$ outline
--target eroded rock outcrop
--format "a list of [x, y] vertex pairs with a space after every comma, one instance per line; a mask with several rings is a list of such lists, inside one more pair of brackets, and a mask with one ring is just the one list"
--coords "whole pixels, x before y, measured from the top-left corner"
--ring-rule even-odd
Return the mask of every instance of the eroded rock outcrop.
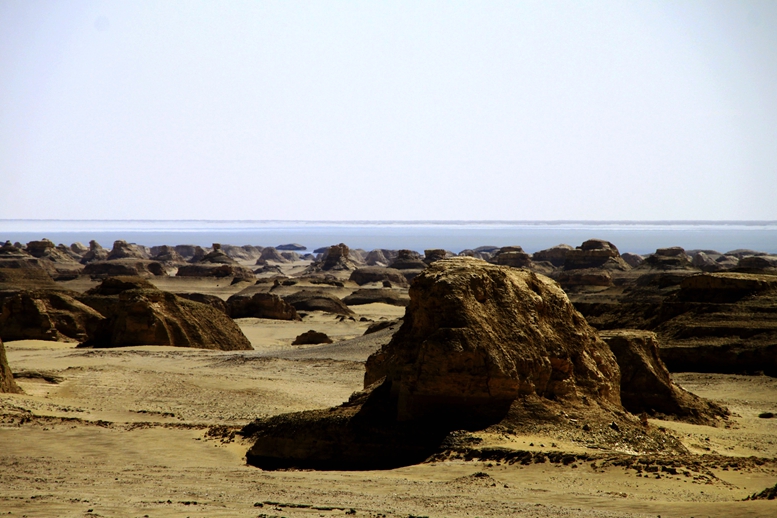
[[645, 413], [652, 416], [661, 418], [670, 417], [696, 424], [715, 425], [718, 419], [727, 417], [729, 413], [727, 409], [686, 391], [673, 383], [668, 370], [659, 356], [658, 340], [654, 332], [635, 330], [612, 330], [601, 332], [601, 336], [616, 356], [621, 371], [620, 386], [621, 402], [626, 409], [635, 414]]
[[239, 293], [231, 296], [227, 301], [228, 311], [229, 316], [233, 318], [245, 318], [250, 317], [283, 320], [302, 320], [293, 306], [275, 294], [265, 293], [254, 293], [250, 295]]
[[537, 261], [545, 261], [549, 262], [556, 267], [563, 267], [568, 253], [568, 252], [574, 248], [569, 245], [564, 244], [560, 244], [550, 248], [533, 253], [532, 256], [532, 260]]
[[333, 340], [324, 333], [313, 330], [310, 330], [297, 336], [291, 345], [306, 345], [329, 344], [333, 343]]
[[96, 325], [103, 319], [101, 314], [77, 300], [78, 294], [61, 290], [24, 290], [3, 299], [0, 303], [0, 336], [6, 340], [18, 340], [31, 339], [57, 341], [84, 341], [87, 337], [87, 330]]
[[427, 265], [422, 259], [419, 253], [411, 250], [402, 249], [398, 251], [396, 256], [389, 265], [390, 268], [401, 270], [423, 270]]
[[392, 285], [403, 287], [408, 286], [407, 280], [400, 271], [392, 268], [387, 268], [375, 266], [369, 266], [354, 270], [351, 274], [349, 280], [356, 282], [360, 286], [368, 283], [389, 281]]
[[408, 306], [410, 299], [399, 290], [382, 288], [377, 289], [371, 288], [364, 289], [360, 289], [342, 299], [345, 304], [349, 306], [354, 305], [359, 305], [375, 303], [381, 303], [398, 306]]
[[0, 393], [22, 393], [21, 389], [15, 383], [12, 372], [9, 366], [7, 359], [4, 345], [2, 339], [0, 339]]
[[303, 290], [283, 297], [283, 300], [292, 306], [298, 311], [320, 311], [347, 316], [351, 316], [354, 314], [341, 299], [331, 294], [321, 290]]
[[179, 297], [174, 294], [156, 289], [143, 279], [123, 278], [110, 278], [81, 296], [80, 300], [106, 317], [88, 331], [88, 339], [79, 346], [88, 347], [113, 347], [147, 345], [159, 345], [224, 350], [252, 350], [250, 343], [237, 325], [226, 315], [210, 306]]
[[149, 257], [145, 249], [135, 244], [130, 244], [123, 240], [118, 240], [114, 242], [112, 250], [108, 254], [106, 258], [107, 260], [126, 259], [148, 259]]
[[520, 396], [536, 395], [550, 399], [565, 398], [577, 400], [584, 396], [605, 406], [619, 407], [618, 366], [612, 354], [596, 333], [574, 309], [563, 292], [554, 281], [527, 271], [501, 268], [472, 259], [460, 258], [435, 263], [410, 286], [411, 301], [402, 326], [389, 344], [367, 361], [365, 387], [384, 377], [397, 395], [398, 416], [400, 420], [453, 411], [459, 415], [501, 412]]
[[423, 460], [439, 446], [450, 430], [477, 429], [496, 423], [557, 422], [570, 412], [596, 417], [620, 430], [638, 429], [632, 436], [645, 440], [649, 432], [641, 429], [637, 419], [624, 414], [620, 402], [620, 371], [613, 353], [572, 306], [556, 282], [528, 271], [489, 264], [476, 259], [459, 258], [437, 261], [415, 280], [410, 289], [411, 301], [402, 324], [389, 343], [368, 359], [364, 390], [353, 395], [349, 401], [336, 408], [283, 415], [257, 420], [243, 429], [243, 434], [256, 440], [246, 457], [249, 463], [268, 469], [292, 466], [331, 469], [370, 469], [394, 467]]
[[594, 268], [612, 270], [627, 270], [631, 267], [622, 259], [616, 246], [610, 242], [603, 240], [595, 239], [591, 239], [586, 241], [576, 248], [567, 252], [564, 264], [564, 270], [570, 270]]

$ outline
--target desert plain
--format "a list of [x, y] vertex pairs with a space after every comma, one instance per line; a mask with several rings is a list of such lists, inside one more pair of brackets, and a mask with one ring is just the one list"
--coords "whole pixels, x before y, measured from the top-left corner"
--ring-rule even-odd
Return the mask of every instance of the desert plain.
[[[766, 368], [698, 369], [671, 370], [671, 383], [727, 411], [726, 415], [701, 421], [657, 413], [623, 416], [654, 437], [668, 437], [672, 448], [643, 448], [611, 438], [616, 422], [604, 440], [587, 439], [600, 430], [569, 408], [559, 414], [560, 426], [509, 426], [499, 423], [454, 433], [460, 440], [447, 450], [444, 444], [422, 461], [389, 469], [314, 469], [292, 465], [267, 470], [245, 462], [255, 438], [242, 433], [248, 423], [284, 414], [337, 407], [365, 387], [365, 362], [389, 343], [402, 325], [415, 272], [404, 282], [381, 280], [356, 283], [351, 276], [365, 256], [349, 259], [347, 248], [340, 266], [321, 270], [328, 256], [290, 256], [284, 261], [236, 255], [231, 262], [254, 275], [177, 275], [167, 262], [161, 275], [141, 266], [120, 274], [138, 275], [163, 292], [204, 295], [226, 301], [238, 293], [272, 293], [285, 300], [299, 292], [316, 291], [344, 301], [360, 290], [375, 290], [376, 301], [392, 290], [389, 302], [358, 301], [343, 312], [297, 308], [298, 319], [243, 317], [232, 318], [252, 348], [237, 350], [143, 344], [82, 347], [83, 340], [54, 333], [46, 340], [1, 336], [18, 391], [0, 394], [0, 514], [32, 517], [145, 516], [363, 516], [368, 517], [601, 516], [703, 517], [708, 516], [777, 516], [777, 501], [766, 496], [751, 498], [777, 485], [777, 379]], [[527, 265], [522, 250], [510, 249], [499, 268], [529, 269], [556, 279], [594, 327], [603, 332], [643, 318], [634, 316], [633, 305], [691, 293], [696, 285], [681, 285], [685, 278], [720, 274], [766, 279], [748, 300], [770, 294], [771, 257], [762, 253], [761, 267], [703, 268], [702, 260], [673, 261], [680, 253], [667, 252], [648, 268], [621, 264], [620, 255], [607, 255], [609, 263], [570, 269], [539, 258]], [[47, 277], [66, 293], [83, 294], [100, 287], [110, 273], [108, 269], [82, 273], [76, 266], [48, 266]], [[640, 325], [679, 350], [719, 344], [726, 334], [676, 332], [676, 321]], [[308, 329], [325, 334], [332, 343], [292, 345]], [[37, 288], [33, 282], [7, 276], [4, 290]], [[771, 352], [771, 319], [754, 340]], [[622, 302], [635, 278], [646, 276], [639, 297]], [[393, 270], [424, 270], [420, 255], [412, 267]], [[632, 309], [621, 314], [611, 308], [615, 303]], [[741, 297], [721, 304], [743, 304]], [[747, 345], [747, 338], [726, 349]]]

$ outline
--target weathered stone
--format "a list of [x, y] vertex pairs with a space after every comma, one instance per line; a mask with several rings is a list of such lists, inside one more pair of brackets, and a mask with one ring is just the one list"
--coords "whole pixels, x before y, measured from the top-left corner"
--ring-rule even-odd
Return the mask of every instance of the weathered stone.
[[244, 295], [239, 293], [231, 296], [227, 301], [228, 311], [229, 316], [233, 318], [244, 318], [248, 317], [274, 319], [281, 320], [301, 320], [295, 308], [275, 294], [265, 293], [254, 293], [251, 295]]
[[107, 256], [106, 260], [125, 259], [148, 259], [147, 253], [139, 246], [134, 244], [130, 244], [123, 240], [118, 240], [114, 242], [112, 250]]
[[63, 291], [32, 290], [18, 292], [0, 301], [0, 335], [6, 340], [20, 340], [29, 339], [59, 341], [84, 341], [87, 337], [87, 328], [97, 324], [103, 317], [97, 312], [75, 299], [76, 294]]
[[631, 268], [620, 256], [617, 247], [613, 244], [607, 241], [595, 239], [585, 241], [581, 246], [569, 251], [566, 256], [564, 266], [565, 271], [566, 270], [598, 268], [612, 270], [627, 270]]
[[414, 251], [404, 249], [398, 251], [396, 256], [389, 265], [390, 268], [401, 270], [411, 269], [416, 270], [423, 270], [427, 265], [421, 258], [420, 254]]
[[621, 254], [621, 258], [630, 266], [633, 268], [636, 268], [644, 262], [644, 258], [640, 255], [628, 252]]
[[388, 281], [397, 286], [404, 287], [408, 285], [407, 281], [403, 275], [399, 270], [374, 266], [369, 266], [356, 269], [351, 274], [349, 279], [355, 282], [360, 286], [368, 283]]
[[346, 306], [342, 300], [329, 293], [317, 290], [303, 290], [296, 293], [283, 297], [284, 300], [298, 311], [321, 311], [348, 316], [355, 314]]
[[404, 307], [408, 305], [410, 301], [409, 297], [403, 294], [397, 290], [380, 288], [381, 289], [360, 289], [342, 299], [345, 304], [349, 306], [354, 305], [359, 305], [375, 303], [381, 303]]
[[425, 264], [430, 264], [438, 260], [444, 259], [454, 254], [450, 254], [443, 249], [429, 249], [424, 252], [425, 256], [423, 260]]
[[453, 413], [461, 418], [504, 412], [519, 395], [537, 395], [547, 398], [578, 400], [583, 396], [604, 406], [616, 408], [620, 406], [617, 363], [611, 352], [569, 302], [565, 294], [554, 281], [527, 271], [505, 268], [465, 257], [435, 262], [410, 287], [411, 302], [402, 325], [389, 344], [367, 361], [365, 387], [385, 377], [397, 399], [397, 415], [400, 420], [415, 419], [432, 414]]
[[312, 330], [310, 330], [297, 336], [291, 345], [308, 345], [325, 344], [329, 344], [333, 343], [332, 339], [328, 337], [325, 333]]
[[0, 339], [0, 393], [21, 393], [22, 391], [15, 382], [7, 360], [5, 349], [2, 339]]
[[117, 280], [107, 279], [104, 283], [89, 291], [79, 298], [84, 303], [101, 313], [105, 318], [88, 330], [88, 339], [79, 346], [86, 347], [113, 347], [147, 345], [159, 345], [224, 350], [252, 350], [250, 343], [237, 325], [226, 315], [210, 306], [179, 297], [174, 294], [147, 287], [142, 280], [122, 279]]
[[179, 267], [176, 276], [181, 277], [214, 277], [219, 278], [230, 277], [252, 281], [256, 278], [253, 271], [246, 267], [235, 264], [201, 263], [190, 264]]
[[556, 267], [560, 267], [563, 266], [568, 252], [574, 248], [569, 245], [564, 244], [560, 244], [550, 248], [533, 253], [532, 256], [532, 261], [548, 261]]
[[645, 413], [655, 417], [671, 417], [697, 424], [715, 425], [716, 421], [729, 415], [728, 410], [716, 404], [688, 392], [673, 383], [668, 370], [659, 356], [658, 340], [654, 332], [634, 330], [601, 331], [600, 335], [616, 356], [621, 371], [620, 388], [621, 402], [626, 409], [635, 414]]
[[300, 244], [296, 243], [292, 243], [290, 244], [283, 244], [276, 247], [277, 250], [284, 251], [304, 251], [308, 249], [304, 246]]

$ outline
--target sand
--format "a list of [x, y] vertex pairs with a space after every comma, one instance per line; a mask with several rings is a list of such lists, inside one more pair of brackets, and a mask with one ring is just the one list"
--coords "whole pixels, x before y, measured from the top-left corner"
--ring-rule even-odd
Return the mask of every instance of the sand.
[[[36, 341], [6, 342], [8, 359], [24, 394], [0, 396], [0, 514], [34, 517], [69, 516], [394, 516], [464, 517], [487, 516], [777, 516], [775, 501], [742, 501], [745, 497], [777, 483], [777, 463], [768, 459], [777, 458], [777, 419], [759, 419], [760, 412], [777, 412], [777, 380], [768, 377], [675, 373], [675, 381], [697, 394], [729, 406], [733, 414], [727, 425], [717, 428], [654, 420], [648, 424], [672, 430], [694, 454], [695, 466], [686, 459], [671, 459], [676, 472], [641, 473], [618, 464], [622, 456], [545, 436], [509, 436], [479, 433], [483, 445], [525, 450], [562, 451], [590, 454], [591, 462], [519, 464], [457, 460], [426, 463], [388, 471], [328, 472], [294, 470], [265, 471], [245, 465], [244, 455], [250, 444], [232, 433], [256, 417], [337, 405], [362, 387], [365, 358], [390, 336], [388, 331], [361, 337], [370, 321], [400, 317], [405, 309], [381, 304], [351, 307], [358, 314], [353, 321], [313, 311], [301, 323], [243, 318], [237, 321], [255, 347], [255, 351], [226, 352], [151, 346], [93, 350], [76, 348], [74, 344]], [[187, 284], [169, 279], [168, 284], [228, 297], [236, 287], [210, 280]], [[336, 341], [333, 345], [291, 347], [292, 338], [309, 329], [325, 332]]]

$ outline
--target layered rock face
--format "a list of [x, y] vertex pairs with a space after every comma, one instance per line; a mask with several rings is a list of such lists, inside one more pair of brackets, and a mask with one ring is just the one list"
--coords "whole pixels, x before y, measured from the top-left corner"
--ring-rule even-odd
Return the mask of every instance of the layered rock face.
[[0, 393], [21, 393], [21, 389], [15, 383], [12, 372], [8, 364], [4, 345], [1, 338], [0, 341]]
[[492, 257], [491, 260], [495, 264], [520, 268], [528, 268], [532, 266], [532, 259], [530, 255], [524, 252], [520, 246], [501, 247]]
[[354, 269], [354, 265], [349, 259], [349, 247], [341, 242], [340, 244], [331, 246], [324, 254], [322, 261], [321, 270], [327, 271], [332, 270], [350, 270]]
[[574, 248], [569, 245], [563, 244], [558, 245], [548, 249], [539, 251], [532, 254], [532, 259], [535, 261], [545, 261], [549, 262], [556, 267], [563, 267], [568, 253], [568, 252]]
[[71, 292], [59, 291], [31, 290], [33, 291], [21, 291], [4, 299], [0, 305], [0, 336], [7, 340], [15, 340], [32, 339], [58, 341], [82, 341], [87, 339], [87, 329], [96, 326], [103, 318], [100, 313], [80, 302], [75, 298], [79, 295]]
[[402, 249], [398, 251], [396, 257], [391, 262], [389, 266], [391, 268], [401, 270], [422, 270], [428, 265], [422, 260], [421, 255], [414, 251]]
[[80, 346], [93, 347], [112, 347], [146, 345], [160, 345], [225, 350], [252, 350], [250, 343], [236, 324], [226, 315], [210, 306], [178, 297], [173, 294], [155, 289], [146, 281], [129, 278], [118, 279], [110, 278], [80, 297], [81, 301], [100, 312], [105, 318], [88, 331], [89, 338]]
[[123, 240], [118, 240], [114, 242], [112, 250], [108, 254], [106, 260], [127, 259], [148, 259], [148, 255], [144, 248], [142, 248], [134, 244], [130, 244]]
[[227, 302], [229, 316], [233, 318], [244, 318], [248, 317], [274, 319], [281, 320], [301, 320], [295, 308], [275, 294], [265, 293], [255, 293], [252, 295], [243, 295], [239, 293], [230, 297]]
[[303, 290], [286, 296], [282, 299], [298, 311], [322, 311], [347, 316], [351, 316], [354, 314], [345, 304], [342, 300], [329, 293], [319, 290]]
[[501, 412], [520, 396], [536, 395], [549, 399], [579, 399], [583, 396], [606, 406], [619, 407], [618, 366], [612, 353], [569, 302], [565, 294], [552, 280], [526, 271], [503, 268], [474, 259], [456, 258], [433, 263], [410, 287], [411, 300], [402, 326], [390, 343], [367, 360], [365, 387], [385, 377], [397, 399], [398, 420], [416, 419], [432, 414], [465, 416]]
[[717, 418], [723, 418], [729, 415], [728, 410], [716, 404], [688, 392], [673, 383], [668, 370], [659, 356], [658, 340], [654, 332], [636, 330], [614, 330], [602, 332], [600, 336], [609, 346], [615, 355], [621, 370], [620, 389], [621, 400], [624, 407], [634, 414], [646, 413], [655, 417], [671, 417], [697, 424], [714, 425]]
[[617, 247], [613, 244], [607, 241], [595, 239], [585, 241], [581, 246], [568, 251], [565, 258], [564, 267], [565, 270], [571, 270], [591, 268], [603, 268], [613, 270], [626, 270], [631, 267], [621, 258]]
[[408, 306], [410, 299], [397, 290], [384, 288], [376, 289], [365, 288], [367, 289], [360, 289], [342, 299], [345, 304], [349, 306], [376, 303], [383, 303], [398, 306]]

